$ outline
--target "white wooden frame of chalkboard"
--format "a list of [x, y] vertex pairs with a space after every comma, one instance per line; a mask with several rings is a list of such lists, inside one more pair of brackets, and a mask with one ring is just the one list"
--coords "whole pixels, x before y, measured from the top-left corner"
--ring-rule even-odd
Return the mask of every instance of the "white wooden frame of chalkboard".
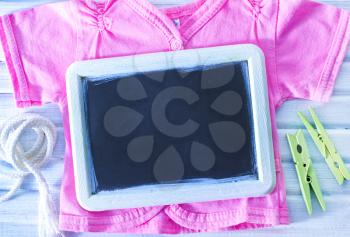
[[[67, 95], [70, 118], [72, 149], [77, 200], [83, 208], [92, 211], [96, 211], [125, 208], [129, 208], [182, 203], [229, 199], [233, 198], [263, 196], [271, 191], [275, 185], [275, 174], [274, 157], [267, 85], [264, 57], [263, 53], [257, 46], [249, 44], [185, 50], [102, 59], [82, 61], [73, 63], [67, 71]], [[231, 182], [209, 183], [191, 183], [178, 185], [166, 185], [160, 184], [147, 186], [140, 189], [135, 188], [110, 191], [103, 191], [93, 194], [90, 188], [90, 172], [87, 149], [87, 145], [84, 141], [87, 134], [84, 116], [84, 103], [82, 93], [82, 81], [86, 78], [104, 78], [111, 76], [125, 75], [140, 72], [147, 72], [179, 68], [192, 68], [200, 66], [220, 64], [241, 61], [247, 61], [249, 75], [253, 116], [254, 135], [256, 154], [256, 165], [258, 173], [258, 178], [251, 179], [247, 178], [237, 179]]]

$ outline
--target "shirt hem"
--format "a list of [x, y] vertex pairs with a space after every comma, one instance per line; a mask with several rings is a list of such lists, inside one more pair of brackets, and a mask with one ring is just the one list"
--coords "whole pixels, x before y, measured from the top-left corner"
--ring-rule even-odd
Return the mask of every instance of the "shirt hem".
[[10, 76], [14, 92], [14, 96], [16, 103], [16, 107], [28, 107], [34, 105], [41, 105], [42, 103], [41, 101], [31, 100], [29, 95], [28, 84], [24, 71], [21, 60], [19, 56], [18, 50], [15, 38], [13, 32], [11, 24], [11, 15], [7, 15], [0, 17], [0, 41], [2, 45], [4, 52], [6, 64], [9, 71]]
[[[196, 214], [188, 212], [182, 209], [181, 211], [175, 206], [170, 206], [163, 211], [174, 223], [169, 224], [172, 225], [167, 228], [164, 223], [153, 222], [149, 222], [157, 213], [143, 217], [144, 223], [130, 227], [120, 227], [124, 224], [113, 221], [113, 216], [104, 218], [104, 222], [100, 223], [95, 219], [81, 216], [65, 215], [60, 214], [60, 228], [62, 231], [83, 232], [98, 232], [121, 233], [168, 234], [194, 233], [201, 232], [232, 231], [238, 229], [249, 229], [261, 227], [269, 227], [277, 225], [284, 225], [289, 224], [288, 211], [286, 208], [271, 209], [267, 208], [248, 208], [232, 210], [220, 213], [202, 214], [203, 215], [214, 215], [221, 218], [215, 218], [211, 221], [209, 216], [207, 220], [202, 219], [201, 214]], [[173, 224], [178, 225], [178, 228], [174, 228]]]
[[339, 75], [340, 68], [345, 57], [350, 39], [350, 29], [349, 14], [345, 10], [341, 10], [340, 15], [339, 21], [336, 33], [334, 37], [330, 52], [328, 57], [319, 82], [314, 94], [311, 99], [321, 102], [328, 102], [333, 92], [333, 90], [338, 73]]

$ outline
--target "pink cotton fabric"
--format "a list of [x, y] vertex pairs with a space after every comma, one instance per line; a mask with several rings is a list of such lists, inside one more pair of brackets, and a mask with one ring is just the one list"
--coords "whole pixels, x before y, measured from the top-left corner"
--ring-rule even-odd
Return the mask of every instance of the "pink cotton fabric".
[[[60, 226], [61, 230], [83, 232], [88, 231], [142, 233], [168, 233], [172, 234], [194, 232], [221, 231], [270, 226], [289, 223], [283, 175], [281, 165], [275, 113], [278, 107], [288, 99], [307, 99], [324, 102], [329, 100], [341, 64], [350, 38], [349, 21], [349, 14], [343, 10], [306, 0], [201, 0], [182, 6], [159, 10], [146, 0], [110, 0], [100, 3], [92, 1], [75, 0], [70, 2], [49, 4], [1, 17], [0, 24], [0, 35], [12, 81], [17, 105], [23, 107], [48, 103], [58, 103], [62, 110], [66, 143], [65, 163], [60, 201]], [[234, 44], [252, 43], [261, 47], [265, 54], [266, 60], [275, 157], [277, 183], [273, 192], [263, 197], [153, 207], [95, 212], [89, 212], [80, 207], [76, 199], [72, 164], [70, 136], [65, 86], [65, 71], [70, 64], [77, 60], [118, 56]], [[180, 25], [177, 29], [173, 20], [179, 20]]]

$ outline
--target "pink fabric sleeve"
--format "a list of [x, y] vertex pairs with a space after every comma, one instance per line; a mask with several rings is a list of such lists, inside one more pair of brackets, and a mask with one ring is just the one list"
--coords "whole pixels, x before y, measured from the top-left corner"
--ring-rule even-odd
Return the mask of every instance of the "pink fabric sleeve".
[[74, 20], [67, 3], [54, 3], [0, 17], [0, 38], [4, 52], [6, 61], [11, 77], [17, 106], [22, 107], [34, 105], [38, 105], [49, 102], [58, 102], [65, 92], [65, 82], [64, 77], [66, 69], [74, 60], [75, 56], [76, 37], [73, 26]]
[[280, 98], [280, 102], [289, 99], [295, 98], [308, 99], [323, 102], [328, 101], [332, 93], [336, 78], [345, 55], [350, 37], [349, 18], [349, 13], [343, 10], [327, 5], [307, 0], [294, 0], [292, 1], [280, 0], [276, 36], [276, 54], [277, 70]]

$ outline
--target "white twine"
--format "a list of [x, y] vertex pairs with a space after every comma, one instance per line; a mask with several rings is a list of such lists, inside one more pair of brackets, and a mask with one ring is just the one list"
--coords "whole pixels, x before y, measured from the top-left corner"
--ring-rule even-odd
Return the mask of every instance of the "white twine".
[[[0, 202], [10, 199], [20, 187], [27, 175], [32, 174], [35, 178], [38, 184], [40, 197], [38, 204], [38, 229], [40, 237], [65, 236], [58, 230], [58, 219], [57, 210], [47, 183], [40, 171], [41, 166], [51, 157], [56, 142], [57, 134], [56, 128], [52, 122], [42, 116], [28, 113], [23, 113], [9, 119], [0, 127], [0, 159], [11, 165], [14, 171], [0, 169], [0, 176], [4, 176], [14, 180], [14, 183], [7, 193], [0, 195]], [[36, 132], [37, 136], [33, 146], [25, 152], [20, 142], [20, 138], [26, 129], [31, 129]]]

